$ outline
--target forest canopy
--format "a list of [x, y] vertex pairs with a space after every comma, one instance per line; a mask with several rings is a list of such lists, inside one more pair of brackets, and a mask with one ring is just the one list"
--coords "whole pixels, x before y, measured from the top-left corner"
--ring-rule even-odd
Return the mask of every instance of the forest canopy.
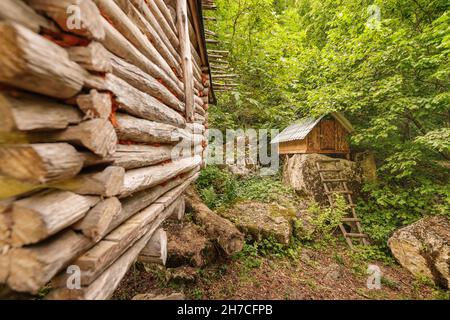
[[366, 186], [367, 196], [362, 206], [371, 237], [382, 240], [398, 226], [411, 222], [426, 214], [450, 214], [449, 162], [450, 158], [450, 61], [450, 22], [449, 1], [443, 0], [217, 0], [216, 22], [210, 22], [207, 26], [218, 33], [222, 44], [220, 48], [230, 50], [230, 63], [239, 77], [239, 86], [231, 92], [219, 94], [218, 105], [212, 108], [210, 116], [211, 128], [282, 128], [306, 115], [319, 115], [332, 111], [342, 111], [357, 129], [351, 140], [353, 150], [370, 150], [374, 152], [379, 166], [379, 182]]

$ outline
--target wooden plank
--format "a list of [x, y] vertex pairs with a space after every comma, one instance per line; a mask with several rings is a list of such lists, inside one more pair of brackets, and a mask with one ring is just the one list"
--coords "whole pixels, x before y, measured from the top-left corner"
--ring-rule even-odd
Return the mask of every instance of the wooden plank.
[[78, 65], [70, 60], [66, 51], [62, 48], [41, 36], [20, 25], [14, 23], [0, 22], [0, 32], [2, 36], [0, 39], [0, 81], [6, 84], [27, 90], [59, 98], [69, 98], [78, 93], [81, 89], [87, 72]]
[[188, 19], [187, 12], [187, 5], [186, 0], [177, 0], [177, 9], [179, 37], [183, 71], [184, 76], [185, 96], [185, 106], [186, 110], [185, 113], [187, 122], [194, 122], [194, 95], [193, 70], [191, 49], [189, 37]]
[[55, 130], [67, 128], [71, 124], [79, 124], [82, 120], [82, 114], [77, 108], [35, 95], [27, 94], [20, 94], [14, 95], [4, 92], [0, 94], [0, 112], [2, 116], [0, 119], [0, 132], [12, 132], [17, 130], [22, 131], [38, 131]]
[[27, 0], [27, 3], [36, 10], [45, 12], [47, 16], [51, 17], [64, 31], [72, 33], [91, 39], [102, 40], [105, 36], [105, 34], [102, 26], [100, 13], [98, 9], [91, 0]]
[[97, 203], [99, 199], [96, 197], [85, 197], [66, 191], [45, 191], [35, 195], [14, 202], [12, 209], [12, 227], [11, 244], [16, 247], [32, 244], [36, 243], [53, 235], [70, 225], [81, 219], [91, 207]]

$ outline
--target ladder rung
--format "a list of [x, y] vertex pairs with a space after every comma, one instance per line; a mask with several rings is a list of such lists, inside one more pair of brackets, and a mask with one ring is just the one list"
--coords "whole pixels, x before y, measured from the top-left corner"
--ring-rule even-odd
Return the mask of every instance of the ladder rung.
[[369, 237], [365, 234], [357, 233], [346, 233], [345, 235], [346, 237], [359, 238], [367, 238]]
[[346, 179], [323, 179], [322, 181], [327, 183], [334, 182], [348, 182], [348, 180]]
[[353, 194], [353, 192], [352, 191], [342, 190], [338, 190], [334, 191], [326, 192], [326, 194]]
[[362, 221], [358, 218], [344, 218], [343, 217], [342, 222], [360, 222]]

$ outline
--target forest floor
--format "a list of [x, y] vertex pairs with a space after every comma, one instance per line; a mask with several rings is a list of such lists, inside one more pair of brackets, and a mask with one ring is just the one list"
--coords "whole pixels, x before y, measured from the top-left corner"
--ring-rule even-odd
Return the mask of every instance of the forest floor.
[[367, 268], [369, 263], [362, 261], [352, 254], [342, 242], [328, 247], [312, 248], [300, 247], [296, 258], [259, 255], [247, 248], [242, 253], [227, 261], [222, 261], [202, 269], [188, 269], [189, 276], [174, 279], [172, 270], [154, 266], [150, 267], [137, 263], [131, 268], [114, 295], [113, 299], [130, 299], [137, 294], [183, 292], [188, 299], [241, 300], [267, 299], [282, 300], [311, 300], [330, 299], [334, 300], [377, 299], [448, 299], [448, 292], [441, 291], [425, 280], [417, 279], [394, 262], [373, 261], [369, 264], [378, 265], [381, 270], [381, 290], [372, 290], [367, 288]]

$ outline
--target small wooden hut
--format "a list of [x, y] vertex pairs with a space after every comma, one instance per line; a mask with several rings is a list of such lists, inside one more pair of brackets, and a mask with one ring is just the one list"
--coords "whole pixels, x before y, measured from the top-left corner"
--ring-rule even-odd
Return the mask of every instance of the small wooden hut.
[[340, 112], [334, 112], [317, 118], [309, 117], [304, 118], [288, 127], [284, 130], [271, 141], [272, 144], [279, 144], [279, 154], [305, 154], [309, 153], [332, 154], [342, 154], [346, 155], [350, 153], [348, 138], [349, 134], [353, 132], [353, 128], [350, 122]]

